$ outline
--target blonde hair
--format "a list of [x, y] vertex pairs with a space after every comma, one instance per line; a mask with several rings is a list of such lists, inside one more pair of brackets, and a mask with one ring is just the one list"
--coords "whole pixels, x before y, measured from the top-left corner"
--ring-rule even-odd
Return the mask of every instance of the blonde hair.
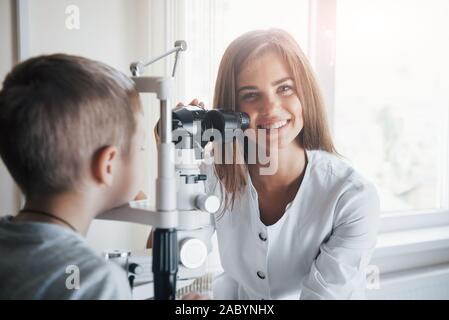
[[118, 146], [125, 157], [129, 155], [131, 142], [137, 128], [136, 113], [141, 111], [140, 100], [134, 83], [122, 73], [100, 62], [77, 56], [61, 54], [54, 54], [31, 58], [17, 65], [5, 78], [0, 95], [0, 154], [11, 174], [26, 196], [33, 197], [43, 196], [76, 188], [80, 182], [80, 178], [90, 158], [105, 146], [112, 145]]
[[[219, 69], [215, 86], [213, 107], [227, 110], [238, 111], [237, 82], [239, 74], [247, 64], [269, 51], [278, 53], [283, 59], [291, 73], [296, 87], [296, 92], [303, 108], [304, 128], [298, 136], [301, 146], [308, 150], [324, 150], [331, 153], [336, 153], [328, 125], [325, 107], [318, 84], [307, 58], [293, 37], [285, 31], [278, 29], [270, 29], [266, 30], [257, 30], [248, 32], [235, 39], [227, 48], [222, 58]], [[247, 183], [246, 178], [247, 165], [235, 160], [232, 164], [215, 163], [215, 172], [227, 193], [224, 200], [226, 204], [234, 204], [236, 194], [242, 193]], [[234, 152], [234, 161], [239, 153]], [[232, 147], [236, 151], [236, 141]]]

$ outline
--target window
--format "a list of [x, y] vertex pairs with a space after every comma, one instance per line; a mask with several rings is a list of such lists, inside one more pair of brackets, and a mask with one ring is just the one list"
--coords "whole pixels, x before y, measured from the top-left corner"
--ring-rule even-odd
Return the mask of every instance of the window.
[[441, 209], [447, 206], [444, 187], [448, 177], [447, 148], [448, 144], [449, 74], [449, 21], [446, 17], [449, 13], [449, 2], [442, 0], [387, 0], [373, 1], [345, 0], [336, 2], [336, 44], [334, 124], [336, 142], [342, 154], [346, 156], [367, 176], [378, 185], [383, 211], [428, 211]]
[[402, 213], [447, 211], [449, 206], [449, 161], [448, 157], [449, 135], [449, 28], [449, 3], [445, 0], [319, 0], [279, 0], [275, 1], [247, 0], [199, 0], [181, 1], [171, 0], [181, 17], [172, 18], [177, 30], [177, 37], [186, 39], [189, 47], [183, 58], [181, 83], [178, 87], [178, 101], [190, 101], [194, 96], [211, 105], [216, 74], [221, 56], [229, 43], [243, 32], [257, 28], [280, 27], [290, 32], [309, 56], [324, 92], [329, 108], [330, 121], [338, 151], [346, 158], [365, 176], [376, 184], [380, 195], [383, 213]]

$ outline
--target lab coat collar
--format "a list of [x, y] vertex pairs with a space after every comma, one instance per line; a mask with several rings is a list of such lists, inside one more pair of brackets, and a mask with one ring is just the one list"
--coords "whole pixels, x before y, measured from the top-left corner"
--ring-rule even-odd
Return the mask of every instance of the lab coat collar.
[[298, 207], [297, 203], [301, 202], [302, 195], [307, 185], [307, 181], [309, 178], [313, 160], [315, 153], [313, 150], [309, 150], [305, 149], [306, 155], [307, 163], [303, 179], [301, 185], [292, 201], [286, 205], [285, 211], [281, 218], [275, 223], [273, 225], [267, 226], [261, 221], [260, 216], [260, 212], [258, 202], [258, 195], [257, 191], [252, 182], [250, 174], [248, 169], [246, 169], [247, 185], [247, 189], [246, 196], [243, 197], [242, 201], [247, 201], [253, 206], [254, 210], [249, 210], [252, 212], [251, 219], [257, 229], [261, 228], [270, 230], [277, 230], [281, 228], [291, 211], [295, 212], [299, 210], [294, 210], [294, 208]]

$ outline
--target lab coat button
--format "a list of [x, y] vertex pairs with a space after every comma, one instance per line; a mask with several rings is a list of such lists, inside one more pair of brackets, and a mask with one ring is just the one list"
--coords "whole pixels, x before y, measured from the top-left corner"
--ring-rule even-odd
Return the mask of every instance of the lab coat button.
[[267, 236], [262, 232], [260, 232], [259, 235], [260, 240], [262, 241], [266, 241], [267, 240]]
[[258, 270], [257, 275], [260, 279], [265, 279], [266, 278], [265, 274], [261, 271], [259, 271]]

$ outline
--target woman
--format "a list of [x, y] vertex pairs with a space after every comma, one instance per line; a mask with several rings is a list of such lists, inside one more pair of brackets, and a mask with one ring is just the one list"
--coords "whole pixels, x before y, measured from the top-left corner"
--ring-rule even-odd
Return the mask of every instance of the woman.
[[270, 151], [271, 166], [278, 168], [273, 174], [261, 175], [263, 165], [258, 161], [251, 164], [215, 164], [216, 182], [211, 181], [208, 187], [228, 200], [222, 212], [216, 219], [217, 234], [222, 265], [225, 272], [214, 282], [214, 299], [336, 299], [363, 298], [365, 289], [365, 271], [375, 245], [379, 216], [379, 202], [375, 188], [337, 156], [328, 127], [324, 107], [317, 83], [306, 57], [293, 38], [283, 30], [249, 31], [232, 42], [222, 57], [215, 88], [214, 106], [247, 113], [252, 121], [249, 128], [267, 130], [266, 139], [257, 135], [257, 146], [269, 150], [277, 145], [276, 149]]
[[[214, 281], [214, 299], [359, 299], [364, 297], [365, 285], [365, 271], [375, 245], [378, 227], [379, 203], [375, 188], [337, 156], [329, 131], [324, 107], [318, 86], [306, 57], [292, 37], [282, 30], [250, 31], [232, 42], [222, 57], [215, 88], [214, 106], [247, 113], [250, 117], [250, 128], [258, 132], [244, 148], [246, 163], [216, 164], [202, 167], [209, 177], [208, 188], [225, 200], [221, 212], [216, 218], [216, 225], [220, 255], [224, 273]], [[251, 143], [269, 155], [270, 163], [265, 165], [259, 160], [248, 162]], [[241, 143], [233, 150], [241, 150]], [[266, 171], [268, 165], [274, 169]]]

